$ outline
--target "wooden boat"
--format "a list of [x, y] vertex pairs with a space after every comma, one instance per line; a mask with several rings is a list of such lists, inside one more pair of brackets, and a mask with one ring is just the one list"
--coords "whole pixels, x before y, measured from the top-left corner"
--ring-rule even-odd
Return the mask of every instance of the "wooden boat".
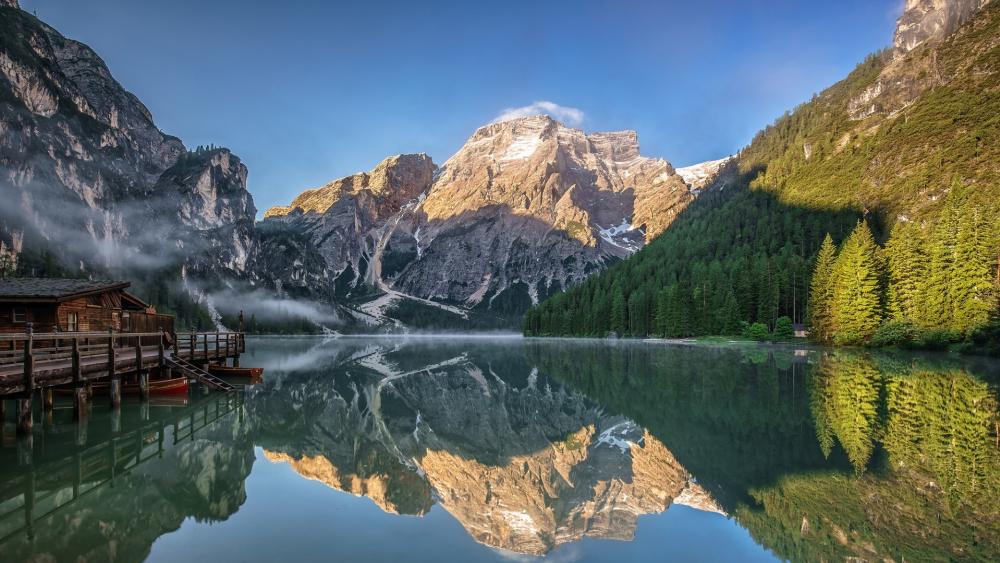
[[255, 379], [259, 379], [263, 374], [263, 368], [254, 368], [234, 367], [218, 365], [208, 365], [208, 372], [213, 375], [223, 377], [239, 377]]
[[[149, 392], [151, 396], [178, 395], [187, 395], [189, 390], [188, 381], [186, 377], [180, 377], [171, 379], [149, 380]], [[108, 393], [110, 382], [106, 381], [92, 382], [91, 386], [94, 394]], [[122, 393], [129, 395], [140, 395], [140, 388], [138, 383], [124, 383], [122, 386]], [[71, 388], [57, 388], [55, 391], [60, 394], [71, 394], [75, 391]]]

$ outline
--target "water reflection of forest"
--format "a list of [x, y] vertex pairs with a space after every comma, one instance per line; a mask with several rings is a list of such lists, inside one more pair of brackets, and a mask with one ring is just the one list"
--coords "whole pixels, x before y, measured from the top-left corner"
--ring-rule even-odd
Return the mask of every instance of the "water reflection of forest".
[[996, 384], [988, 378], [995, 365], [959, 365], [909, 356], [874, 355], [852, 352], [795, 352], [756, 348], [748, 351], [622, 346], [594, 350], [569, 346], [563, 355], [536, 345], [529, 353], [545, 371], [581, 387], [594, 398], [647, 426], [755, 538], [780, 556], [798, 561], [831, 560], [853, 557], [904, 560], [996, 560], [1000, 553], [1000, 457]]
[[[65, 498], [74, 487], [74, 472], [53, 471], [66, 455], [92, 454], [59, 440], [73, 440], [74, 433], [47, 431], [32, 469], [6, 464], [0, 481], [18, 489], [0, 499], [17, 531], [0, 546], [3, 555], [38, 555], [143, 558], [155, 538], [175, 530], [185, 518], [225, 520], [243, 504], [256, 444], [269, 459], [291, 463], [299, 474], [371, 499], [388, 512], [422, 515], [439, 502], [481, 543], [536, 554], [585, 536], [629, 540], [639, 516], [684, 504], [734, 517], [762, 545], [788, 560], [999, 560], [1000, 548], [1000, 440], [995, 362], [954, 362], [944, 357], [788, 350], [566, 341], [340, 342], [277, 340], [256, 345], [255, 365], [267, 365], [268, 376], [234, 411], [201, 401], [162, 420], [126, 419], [115, 426], [95, 415], [85, 447], [115, 454], [110, 463], [102, 461], [83, 500], [44, 516], [33, 539], [20, 532], [24, 482], [46, 498]], [[486, 510], [484, 500], [518, 510]], [[120, 426], [133, 440], [107, 432]]]

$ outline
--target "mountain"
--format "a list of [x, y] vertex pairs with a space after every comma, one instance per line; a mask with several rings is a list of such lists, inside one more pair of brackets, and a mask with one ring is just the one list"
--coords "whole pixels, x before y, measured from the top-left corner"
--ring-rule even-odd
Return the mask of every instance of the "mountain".
[[[305, 284], [320, 289], [326, 272], [314, 258], [314, 248], [290, 234], [255, 228], [256, 207], [246, 187], [248, 168], [228, 149], [211, 147], [188, 150], [180, 140], [157, 129], [149, 109], [116, 81], [102, 59], [86, 45], [63, 36], [10, 1], [0, 6], [0, 204], [0, 269], [5, 274], [131, 278], [139, 292], [166, 312], [178, 313], [182, 325], [218, 323], [218, 313], [210, 319], [211, 292], [224, 288], [267, 288], [273, 291]], [[288, 264], [281, 264], [270, 251], [284, 247]], [[290, 257], [289, 246], [298, 254]]]
[[349, 176], [301, 194], [289, 205], [268, 209], [262, 222], [255, 222], [256, 208], [246, 185], [248, 168], [227, 149], [211, 146], [188, 150], [180, 140], [159, 130], [146, 106], [119, 84], [97, 54], [6, 1], [2, 9], [0, 53], [0, 197], [0, 265], [6, 274], [131, 278], [139, 291], [164, 311], [178, 313], [182, 325], [215, 325], [241, 307], [239, 295], [253, 294], [256, 305], [293, 300], [314, 300], [347, 331], [352, 326], [512, 326], [529, 306], [631, 255], [664, 230], [720, 167], [714, 162], [690, 171], [689, 183], [665, 160], [641, 156], [635, 131], [584, 133], [542, 115], [481, 126], [455, 155], [438, 168], [427, 155], [399, 155], [385, 159], [369, 172]]
[[[756, 322], [765, 335], [783, 315], [797, 323], [831, 311], [836, 314], [813, 334], [819, 338], [868, 343], [882, 325], [886, 339], [912, 339], [917, 331], [938, 331], [916, 339], [938, 346], [961, 337], [972, 338], [998, 316], [997, 242], [1000, 238], [1000, 141], [1000, 3], [957, 0], [909, 1], [896, 29], [895, 47], [870, 56], [847, 77], [762, 130], [660, 237], [627, 261], [528, 312], [526, 330], [529, 334], [604, 335], [608, 333], [676, 336], [737, 333]], [[829, 298], [809, 299], [815, 256], [829, 233], [832, 251], [854, 231], [849, 247], [830, 276]]]
[[[399, 318], [414, 307], [443, 311], [454, 320], [481, 312], [495, 318], [518, 318], [528, 306], [628, 256], [663, 231], [694, 198], [691, 187], [666, 160], [641, 156], [635, 131], [586, 134], [540, 114], [479, 127], [460, 150], [437, 169], [426, 155], [402, 155], [386, 159], [370, 172], [343, 178], [301, 194], [289, 205], [268, 209], [264, 223], [281, 224], [308, 237], [324, 257], [328, 269], [337, 281], [337, 296], [354, 300], [371, 319]], [[704, 166], [699, 181], [713, 174], [717, 166]]]
[[[183, 247], [186, 266], [231, 275], [245, 275], [251, 256], [250, 236], [255, 210], [252, 198], [245, 188], [247, 168], [225, 149], [188, 153], [181, 141], [158, 130], [147, 107], [115, 81], [104, 62], [87, 46], [66, 38], [32, 16], [15, 8], [3, 8], [0, 70], [0, 119], [5, 133], [0, 140], [0, 188], [4, 193], [4, 244], [11, 249], [14, 240], [35, 237], [48, 241], [65, 264], [81, 261], [83, 270], [117, 266], [127, 261], [152, 259], [148, 251]], [[194, 254], [217, 251], [221, 243], [226, 254], [221, 264], [209, 264]]]

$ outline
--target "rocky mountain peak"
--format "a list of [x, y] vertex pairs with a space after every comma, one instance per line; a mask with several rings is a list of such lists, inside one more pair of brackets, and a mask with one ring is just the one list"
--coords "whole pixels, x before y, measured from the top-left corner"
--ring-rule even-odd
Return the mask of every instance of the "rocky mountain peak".
[[383, 319], [383, 310], [404, 298], [453, 312], [459, 308], [499, 309], [504, 314], [517, 314], [551, 293], [578, 282], [607, 265], [628, 256], [663, 230], [693, 197], [691, 189], [666, 160], [642, 156], [636, 131], [588, 133], [565, 125], [546, 115], [533, 115], [488, 124], [476, 129], [463, 146], [437, 170], [427, 155], [403, 155], [386, 159], [370, 172], [342, 178], [320, 188], [304, 192], [288, 206], [271, 208], [264, 217], [281, 222], [308, 236], [326, 260], [331, 275], [350, 287], [348, 295], [377, 289], [382, 295], [363, 309], [374, 318]]
[[421, 153], [390, 156], [383, 160], [368, 172], [361, 172], [335, 180], [319, 188], [307, 190], [295, 198], [289, 206], [273, 206], [264, 213], [264, 218], [280, 218], [297, 211], [306, 214], [324, 214], [346, 195], [355, 197], [363, 193], [379, 200], [396, 209], [400, 206], [418, 196], [430, 185], [436, 167], [428, 155]]
[[908, 52], [920, 45], [930, 41], [937, 41], [945, 38], [955, 31], [991, 0], [906, 0], [904, 11], [898, 21], [894, 39], [894, 45], [897, 55]]
[[627, 165], [635, 163], [637, 159], [641, 158], [640, 154], [638, 136], [637, 132], [633, 130], [610, 132], [599, 132], [593, 133], [588, 136], [597, 154], [606, 161], [614, 163]]
[[7, 7], [20, 8], [18, 1], [19, 0], [0, 0], [0, 7]]
[[937, 64], [937, 57], [922, 56], [922, 48], [942, 41], [954, 34], [961, 33], [960, 28], [971, 21], [992, 0], [907, 0], [903, 14], [899, 19], [894, 39], [894, 48], [890, 55], [884, 58], [885, 63], [877, 80], [849, 101], [848, 114], [851, 119], [860, 120], [875, 116], [891, 116], [917, 99], [923, 92], [946, 83], [949, 78]]

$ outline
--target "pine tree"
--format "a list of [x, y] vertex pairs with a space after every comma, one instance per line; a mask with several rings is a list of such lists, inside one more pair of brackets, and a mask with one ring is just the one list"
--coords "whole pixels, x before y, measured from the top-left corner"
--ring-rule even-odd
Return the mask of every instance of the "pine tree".
[[958, 225], [958, 230], [955, 248], [955, 260], [950, 281], [949, 292], [953, 307], [952, 318], [952, 328], [966, 332], [985, 324], [996, 310], [997, 290], [994, 269], [996, 265], [996, 250], [991, 226], [981, 209], [974, 205], [966, 205]]
[[628, 326], [626, 304], [624, 293], [617, 279], [612, 286], [611, 326], [611, 330], [615, 332], [619, 335], [624, 335]]
[[918, 224], [911, 222], [899, 222], [894, 227], [886, 248], [889, 272], [888, 299], [888, 312], [892, 319], [903, 321], [915, 321], [920, 315], [922, 298], [921, 287], [927, 274], [927, 258], [924, 247], [922, 232]]
[[760, 269], [758, 275], [758, 296], [756, 317], [757, 321], [771, 327], [777, 315], [779, 307], [779, 290], [777, 277], [774, 273], [771, 261], [762, 257], [759, 261]]
[[808, 319], [811, 329], [811, 335], [814, 340], [825, 342], [831, 340], [834, 331], [833, 318], [833, 270], [836, 258], [836, 249], [831, 236], [827, 233], [816, 258], [810, 289]]
[[866, 341], [874, 332], [882, 321], [882, 297], [880, 261], [877, 255], [878, 248], [866, 222], [861, 221], [845, 242], [838, 255], [833, 270], [833, 323], [835, 327], [834, 339], [840, 343], [856, 343]]
[[929, 268], [920, 289], [921, 299], [921, 309], [917, 320], [920, 325], [930, 328], [947, 328], [952, 324], [954, 307], [951, 292], [951, 279], [955, 262], [955, 242], [958, 234], [957, 221], [957, 196], [954, 189], [946, 201], [945, 206], [932, 232], [929, 244]]

